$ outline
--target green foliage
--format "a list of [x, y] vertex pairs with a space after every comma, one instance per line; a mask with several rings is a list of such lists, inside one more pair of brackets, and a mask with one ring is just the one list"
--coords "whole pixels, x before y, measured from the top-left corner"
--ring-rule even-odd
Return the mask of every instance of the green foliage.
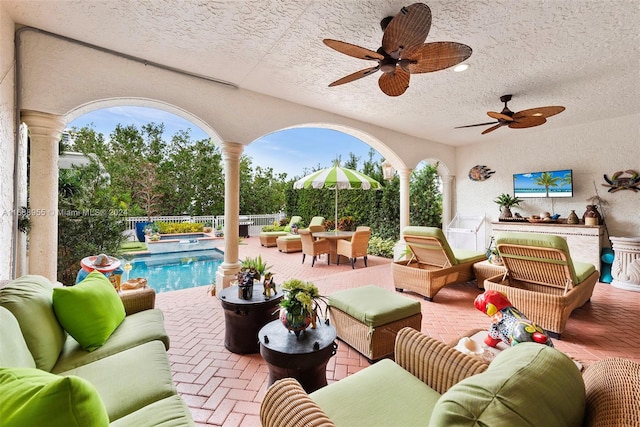
[[429, 164], [422, 168], [417, 169], [412, 172], [410, 188], [410, 221], [412, 225], [442, 227], [442, 195], [439, 188], [440, 182], [437, 169], [439, 164], [435, 164]]
[[161, 222], [157, 222], [158, 230], [159, 234], [169, 234], [192, 233], [197, 233], [203, 231], [204, 223], [193, 223], [189, 222], [177, 223]]
[[296, 316], [300, 316], [309, 313], [315, 312], [318, 308], [317, 301], [323, 298], [319, 293], [318, 289], [313, 283], [294, 278], [286, 281], [282, 283], [281, 288], [285, 295], [283, 299], [280, 303], [280, 306], [286, 309], [290, 313]]
[[343, 217], [339, 218], [338, 223], [338, 230], [345, 231], [352, 231], [355, 229], [354, 224], [354, 218], [351, 216], [346, 216], [348, 217]]
[[377, 236], [371, 236], [369, 242], [368, 250], [368, 254], [379, 256], [387, 258], [393, 258], [394, 252], [394, 248], [396, 241], [395, 239], [385, 239], [381, 237]]
[[59, 212], [58, 221], [58, 249], [57, 280], [65, 284], [73, 284], [80, 266], [80, 260], [85, 257], [102, 253], [117, 254], [124, 239], [123, 232], [126, 226], [124, 220], [125, 211], [122, 211], [98, 164], [93, 161], [90, 165], [72, 170], [60, 170], [58, 205]]
[[512, 208], [510, 207], [518, 206], [521, 201], [522, 203], [522, 200], [517, 197], [511, 196], [512, 195], [506, 193], [502, 193], [493, 201], [501, 207]]

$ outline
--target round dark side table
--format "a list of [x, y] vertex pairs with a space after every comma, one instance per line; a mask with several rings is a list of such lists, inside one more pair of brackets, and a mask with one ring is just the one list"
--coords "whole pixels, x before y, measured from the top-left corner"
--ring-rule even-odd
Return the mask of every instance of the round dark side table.
[[294, 333], [287, 330], [279, 319], [266, 324], [259, 332], [258, 336], [260, 343], [260, 352], [263, 358], [267, 363], [269, 371], [269, 385], [273, 384], [276, 380], [287, 377], [292, 377], [299, 381], [303, 388], [309, 393], [327, 385], [326, 368], [329, 359], [336, 354], [337, 345], [335, 341], [337, 336], [335, 328], [324, 321], [318, 321], [316, 329], [308, 328], [297, 338]]
[[231, 286], [222, 290], [219, 297], [224, 310], [225, 320], [225, 336], [224, 345], [229, 351], [239, 354], [259, 353], [258, 331], [266, 324], [273, 320], [278, 318], [278, 312], [279, 304], [283, 297], [281, 290], [267, 299], [263, 294], [263, 285], [254, 285], [253, 294], [251, 300], [245, 300], [238, 297], [238, 286]]

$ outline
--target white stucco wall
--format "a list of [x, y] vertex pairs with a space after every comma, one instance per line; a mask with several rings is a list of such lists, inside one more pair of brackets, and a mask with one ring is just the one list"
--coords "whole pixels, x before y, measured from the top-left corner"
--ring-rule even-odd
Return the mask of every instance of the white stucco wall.
[[[590, 123], [585, 125], [551, 130], [542, 129], [534, 134], [519, 134], [517, 129], [502, 128], [494, 132], [500, 132], [505, 136], [500, 140], [457, 149], [456, 190], [457, 211], [462, 214], [487, 214], [487, 222], [498, 220], [499, 210], [493, 199], [501, 193], [513, 194], [513, 174], [518, 173], [565, 169], [573, 169], [574, 197], [566, 199], [527, 199], [516, 208], [511, 209], [526, 216], [547, 211], [566, 217], [572, 209], [581, 217], [588, 203], [586, 199], [598, 193], [608, 204], [604, 209], [608, 230], [611, 236], [640, 236], [640, 192], [626, 191], [607, 193], [608, 188], [602, 186], [604, 173], [610, 177], [614, 172], [629, 169], [640, 172], [640, 114]], [[496, 171], [489, 180], [479, 182], [471, 181], [467, 176], [470, 169], [476, 164], [485, 165]], [[491, 234], [491, 226], [487, 223], [487, 235]]]
[[14, 89], [15, 85], [13, 51], [14, 53], [13, 36], [14, 24], [0, 6], [0, 137], [0, 237], [0, 280], [9, 279], [11, 275], [12, 259], [13, 224], [13, 166], [15, 131], [15, 118]]

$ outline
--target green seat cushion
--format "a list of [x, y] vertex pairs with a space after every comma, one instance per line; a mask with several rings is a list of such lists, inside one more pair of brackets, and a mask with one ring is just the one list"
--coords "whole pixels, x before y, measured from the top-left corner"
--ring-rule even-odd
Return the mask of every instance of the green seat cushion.
[[152, 341], [115, 354], [110, 356], [59, 374], [65, 376], [74, 375], [87, 380], [94, 385], [104, 404], [110, 421], [114, 421], [154, 402], [176, 394], [176, 390], [172, 379], [169, 361], [163, 344], [159, 341]]
[[10, 311], [5, 308], [0, 306], [0, 367], [12, 367], [35, 368], [36, 364], [31, 354], [25, 341], [16, 318], [12, 315]]
[[262, 232], [261, 231], [260, 236], [285, 236], [289, 234], [288, 231], [271, 231], [269, 232]]
[[285, 240], [289, 241], [300, 240], [301, 238], [299, 234], [290, 234], [292, 235], [287, 235], [278, 237], [278, 240]]
[[50, 281], [44, 277], [36, 275], [26, 275], [12, 281], [0, 290], [0, 305], [8, 309], [17, 319], [25, 341], [36, 363], [36, 367], [49, 372], [56, 362], [66, 339], [66, 334], [55, 315], [52, 304], [52, 293], [54, 288]]
[[415, 315], [421, 312], [421, 306], [419, 302], [409, 298], [379, 287], [374, 285], [369, 285], [361, 287], [338, 291], [328, 296], [328, 301], [329, 305], [342, 311], [361, 322], [372, 327], [377, 327], [402, 319]]
[[50, 427], [83, 427], [90, 426], [95, 427], [108, 426], [109, 422], [106, 410], [95, 388], [86, 380], [76, 377], [62, 377], [34, 368], [0, 368], [0, 395], [2, 399], [0, 405], [0, 422], [3, 427], [45, 426]]
[[144, 343], [156, 340], [163, 342], [165, 349], [169, 349], [169, 338], [164, 327], [162, 310], [157, 309], [149, 309], [127, 316], [116, 329], [105, 343], [96, 350], [89, 352], [83, 349], [73, 337], [69, 336], [58, 361], [52, 369], [53, 373], [63, 372], [81, 366]]
[[486, 253], [484, 252], [469, 250], [465, 249], [451, 248], [454, 256], [460, 265], [461, 264], [472, 262], [480, 262], [486, 259]]
[[71, 287], [57, 288], [53, 289], [53, 306], [57, 317], [64, 328], [85, 350], [92, 351], [104, 344], [104, 343], [125, 317], [125, 310], [122, 302], [110, 281], [101, 273], [95, 270], [78, 284]]
[[465, 379], [452, 387], [442, 396], [434, 408], [430, 426], [528, 426], [532, 427], [543, 426], [574, 427], [582, 426], [585, 401], [585, 387], [580, 373], [574, 362], [568, 357], [554, 348], [535, 343], [521, 343], [500, 353], [485, 372]]
[[309, 224], [309, 228], [311, 226], [320, 226], [324, 225], [325, 218], [321, 216], [316, 216], [312, 218]]
[[316, 402], [336, 425], [352, 427], [391, 426], [406, 427], [427, 425], [432, 409], [440, 397], [438, 393], [395, 363], [388, 359], [383, 359], [365, 369], [311, 393], [310, 397]]
[[592, 274], [596, 271], [595, 267], [593, 264], [576, 261], [573, 261], [573, 265], [575, 270], [576, 276], [576, 285], [580, 284]]
[[154, 427], [158, 426], [167, 427], [186, 427], [195, 425], [190, 412], [188, 408], [179, 396], [175, 395], [152, 403], [142, 408], [111, 423], [109, 427]]

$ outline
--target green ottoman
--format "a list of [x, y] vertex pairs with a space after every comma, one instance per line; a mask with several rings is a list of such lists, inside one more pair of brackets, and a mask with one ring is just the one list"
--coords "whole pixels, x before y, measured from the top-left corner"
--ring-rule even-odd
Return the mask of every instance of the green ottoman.
[[292, 234], [285, 236], [281, 236], [276, 239], [276, 243], [279, 251], [284, 253], [297, 252], [302, 252], [302, 245], [300, 235], [296, 234]]
[[328, 296], [329, 314], [330, 320], [337, 332], [337, 336], [371, 361], [380, 359], [393, 354], [396, 335], [402, 327], [410, 327], [420, 331], [422, 318], [420, 302], [374, 285], [367, 286], [339, 291]]

